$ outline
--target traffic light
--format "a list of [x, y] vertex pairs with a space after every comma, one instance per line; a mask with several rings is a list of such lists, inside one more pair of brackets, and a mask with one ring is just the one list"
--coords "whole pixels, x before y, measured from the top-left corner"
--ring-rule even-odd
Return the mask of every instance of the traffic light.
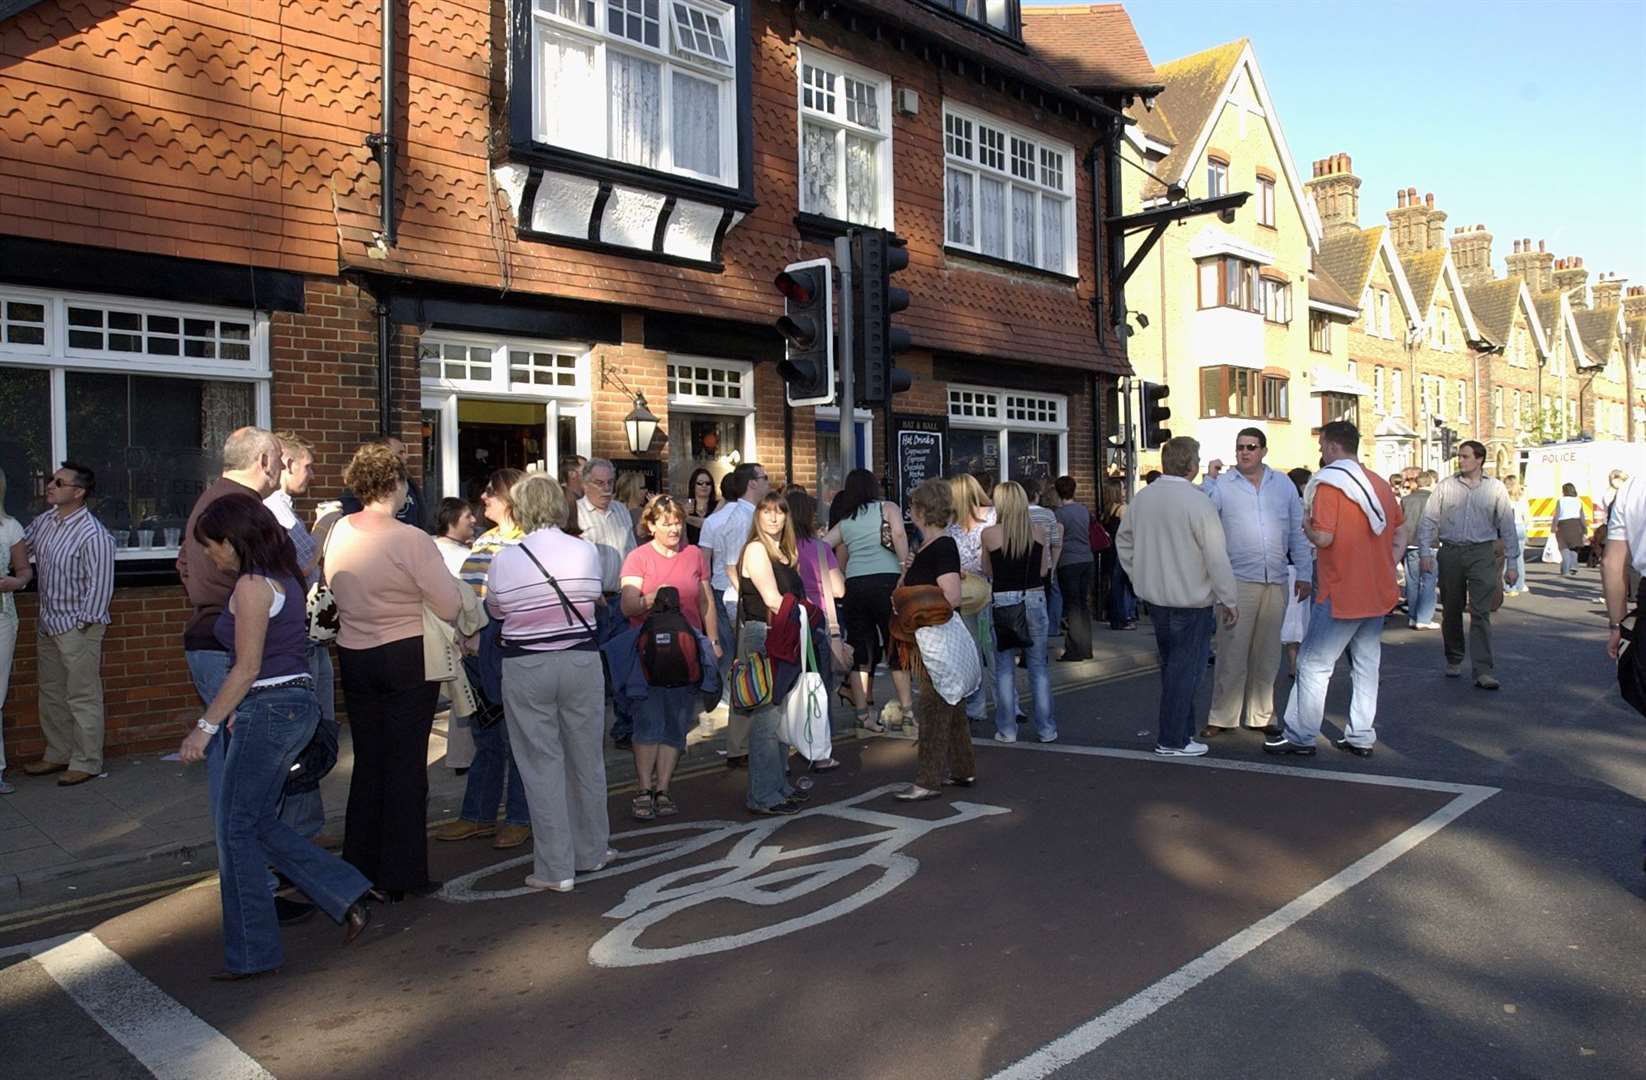
[[832, 265], [829, 259], [816, 259], [789, 264], [775, 278], [775, 285], [785, 298], [785, 314], [776, 321], [776, 328], [785, 338], [785, 357], [778, 365], [779, 373], [786, 385], [786, 397], [790, 405], [823, 405], [833, 403], [835, 379], [833, 340]]
[[1441, 453], [1443, 462], [1450, 462], [1456, 454], [1458, 440], [1456, 431], [1449, 427], [1442, 427], [1440, 431]]
[[1170, 409], [1162, 403], [1170, 392], [1169, 386], [1145, 381], [1141, 385], [1142, 449], [1156, 449], [1172, 438], [1171, 430], [1161, 425], [1171, 417]]
[[908, 348], [912, 342], [908, 330], [892, 325], [891, 316], [909, 306], [909, 293], [891, 283], [892, 275], [908, 267], [909, 260], [905, 240], [883, 229], [859, 229], [852, 232], [853, 279], [855, 292], [854, 317], [854, 396], [861, 405], [890, 404], [893, 395], [910, 389], [912, 378], [908, 372], [893, 366], [895, 354]]

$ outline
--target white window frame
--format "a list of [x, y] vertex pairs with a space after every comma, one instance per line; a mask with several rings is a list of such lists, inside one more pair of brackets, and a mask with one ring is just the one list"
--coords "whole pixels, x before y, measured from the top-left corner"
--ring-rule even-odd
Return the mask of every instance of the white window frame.
[[[67, 431], [67, 374], [76, 371], [186, 378], [214, 382], [244, 382], [252, 385], [253, 422], [266, 429], [271, 423], [271, 380], [269, 318], [267, 312], [162, 301], [117, 295], [45, 290], [0, 284], [0, 308], [10, 300], [44, 307], [45, 339], [43, 344], [7, 344], [0, 332], [0, 366], [42, 369], [49, 373], [51, 466], [72, 457]], [[102, 308], [142, 314], [168, 318], [242, 322], [249, 324], [248, 360], [235, 360], [129, 353], [69, 347], [68, 307], [73, 306]], [[137, 549], [119, 543], [116, 550], [116, 560], [149, 559], [176, 555], [177, 548], [154, 547]]]
[[[1077, 160], [1071, 145], [1030, 129], [1004, 121], [985, 112], [945, 101], [943, 106], [944, 172], [944, 246], [1074, 278], [1078, 272], [1077, 229], [1075, 220], [1078, 213]], [[1003, 256], [983, 252], [981, 179], [986, 176], [1005, 185], [1006, 201], [1003, 207], [1005, 231]], [[972, 194], [971, 244], [949, 236], [949, 172], [969, 175]], [[1034, 262], [1025, 262], [1014, 257], [1015, 242], [1011, 201], [1014, 187], [1033, 192]], [[1059, 267], [1045, 266], [1042, 199], [1047, 195], [1064, 200], [1062, 248], [1063, 264]], [[1011, 168], [1013, 140], [1032, 143], [1032, 180], [1014, 174]], [[982, 141], [979, 125], [1004, 135], [1000, 150], [1001, 167], [983, 163]], [[950, 119], [970, 125], [970, 137], [965, 140], [970, 156], [958, 155], [951, 150]], [[1062, 155], [1061, 188], [1043, 182], [1045, 168], [1043, 151]]]
[[1374, 377], [1374, 406], [1376, 413], [1386, 413], [1386, 377], [1385, 368], [1381, 366], [1376, 366], [1373, 373]]
[[[853, 413], [853, 425], [863, 429], [864, 439], [864, 459], [857, 463], [860, 468], [873, 469], [875, 456], [874, 411], [866, 408], [854, 408]], [[814, 408], [814, 421], [820, 421], [840, 423], [840, 410], [837, 404], [829, 406], [818, 406]], [[842, 440], [847, 435], [843, 427], [839, 433]]]
[[1208, 157], [1206, 170], [1207, 192], [1207, 198], [1215, 198], [1229, 193], [1229, 173], [1230, 167], [1228, 163]]
[[1505, 428], [1504, 399], [1503, 387], [1497, 387], [1492, 389], [1491, 404], [1493, 414], [1494, 428]]
[[[611, 156], [610, 86], [607, 54], [612, 50], [659, 64], [658, 164], [633, 167], [702, 180], [731, 188], [738, 184], [738, 52], [743, 28], [737, 24], [737, 8], [723, 0], [659, 0], [659, 45], [653, 47], [607, 30], [609, 0], [593, 0], [593, 25], [567, 18], [549, 10], [564, 5], [578, 6], [575, 0], [514, 0], [530, 5], [532, 82], [534, 94], [532, 128], [534, 141], [629, 164]], [[547, 110], [555, 104], [544, 100], [548, 81], [544, 67], [547, 43], [550, 39], [593, 48], [593, 81], [598, 86], [606, 117], [598, 136], [579, 146], [557, 141], [546, 123]], [[677, 71], [719, 85], [720, 173], [710, 174], [676, 165], [673, 160], [673, 76]], [[692, 53], [683, 55], [674, 48], [676, 4], [719, 17], [730, 56], [724, 65], [710, 63]], [[595, 102], [574, 102], [580, 108], [591, 108]]]
[[1391, 369], [1391, 398], [1389, 414], [1395, 416], [1403, 416], [1403, 396], [1404, 385], [1403, 372], [1399, 369]]
[[[829, 128], [834, 132], [837, 185], [836, 205], [840, 212], [835, 218], [866, 226], [894, 229], [893, 132], [890, 77], [805, 46], [800, 46], [796, 65], [797, 95], [797, 181], [801, 213], [818, 213], [822, 212], [805, 204], [805, 128], [808, 122]], [[876, 212], [874, 220], [859, 221], [851, 217], [849, 211], [846, 141], [848, 134], [875, 142], [876, 192]], [[874, 88], [881, 129], [877, 130], [851, 121], [847, 114], [846, 78]], [[834, 109], [826, 110], [804, 104], [807, 87], [805, 73], [808, 66], [836, 76], [836, 89], [832, 94]]]
[[[754, 366], [751, 362], [682, 354], [669, 354], [666, 359], [665, 372], [668, 408], [671, 415], [676, 411], [701, 414], [742, 417], [745, 461], [757, 461], [755, 410]], [[708, 397], [690, 393], [684, 394], [676, 393], [672, 387], [674, 381], [668, 374], [668, 367], [688, 366], [739, 373], [738, 396], [734, 399]]]
[[1386, 339], [1393, 339], [1394, 335], [1392, 328], [1390, 294], [1385, 290], [1378, 290], [1377, 294], [1381, 335]]
[[[946, 397], [946, 408], [950, 428], [990, 432], [997, 436], [1001, 463], [1001, 480], [1008, 479], [1009, 434], [1013, 431], [1032, 433], [1058, 434], [1058, 458], [1055, 475], [1065, 475], [1068, 471], [1069, 418], [1068, 399], [1062, 394], [1019, 390], [970, 384], [948, 383]], [[1035, 420], [1013, 420], [1008, 417], [1008, 400], [1012, 397], [1031, 397], [1056, 407], [1057, 419], [1051, 421]], [[964, 408], [957, 412], [955, 394], [972, 395], [977, 406], [986, 406], [992, 409], [994, 416], [968, 415]]]
[[1456, 416], [1460, 422], [1467, 423], [1470, 416], [1468, 384], [1466, 380], [1460, 379], [1456, 381], [1457, 400]]
[[1277, 228], [1276, 222], [1275, 181], [1266, 177], [1258, 177], [1256, 181], [1258, 201], [1258, 224], [1271, 228]]

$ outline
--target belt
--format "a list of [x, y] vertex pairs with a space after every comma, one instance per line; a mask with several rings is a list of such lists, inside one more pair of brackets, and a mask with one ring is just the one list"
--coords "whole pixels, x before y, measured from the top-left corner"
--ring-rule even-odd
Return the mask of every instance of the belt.
[[259, 686], [255, 685], [248, 689], [247, 695], [267, 691], [289, 689], [314, 689], [314, 682], [311, 676], [302, 675], [276, 683]]

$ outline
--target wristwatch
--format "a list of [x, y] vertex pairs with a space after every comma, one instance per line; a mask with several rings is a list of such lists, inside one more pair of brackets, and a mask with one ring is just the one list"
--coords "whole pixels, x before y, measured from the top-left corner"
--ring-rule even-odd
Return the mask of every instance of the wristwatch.
[[221, 725], [209, 723], [203, 716], [196, 721], [196, 727], [210, 736], [214, 736], [219, 732]]

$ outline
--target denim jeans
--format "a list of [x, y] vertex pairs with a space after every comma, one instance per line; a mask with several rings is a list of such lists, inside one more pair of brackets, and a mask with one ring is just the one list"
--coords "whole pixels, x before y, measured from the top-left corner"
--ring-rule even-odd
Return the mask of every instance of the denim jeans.
[[[338, 727], [335, 714], [335, 687], [334, 672], [329, 648], [325, 645], [311, 641], [308, 646], [308, 659], [319, 708], [319, 724], [329, 726], [335, 743]], [[313, 839], [323, 831], [326, 822], [321, 790], [317, 787], [310, 791], [286, 794], [282, 803], [280, 814], [281, 819], [303, 837]]]
[[[787, 778], [787, 754], [780, 741], [781, 702], [775, 702], [750, 713], [747, 745], [748, 761], [748, 790], [745, 804], [751, 809], [765, 809], [782, 802], [796, 791]], [[752, 621], [743, 623], [739, 637], [739, 658], [765, 652], [767, 624]]]
[[1296, 683], [1283, 716], [1286, 739], [1300, 745], [1313, 746], [1321, 730], [1328, 687], [1338, 660], [1346, 648], [1350, 653], [1353, 678], [1352, 698], [1345, 738], [1354, 745], [1368, 748], [1376, 744], [1375, 721], [1384, 615], [1355, 619], [1335, 619], [1330, 598], [1313, 602], [1307, 631], [1298, 653]]
[[1016, 657], [1021, 653], [1025, 655], [1034, 705], [1033, 722], [1037, 732], [1043, 739], [1056, 736], [1056, 723], [1053, 711], [1047, 656], [1047, 640], [1049, 629], [1048, 603], [1043, 589], [994, 593], [995, 606], [1024, 603], [1032, 641], [1030, 647], [996, 651], [994, 660], [996, 716], [995, 721], [998, 733], [1015, 738], [1017, 734], [1018, 697], [1016, 679]]
[[987, 720], [988, 711], [988, 692], [986, 688], [994, 657], [992, 623], [983, 622], [992, 618], [992, 611], [986, 608], [970, 619], [968, 628], [979, 648], [980, 661], [984, 677], [976, 689], [963, 700], [968, 720], [975, 721]]
[[1404, 558], [1406, 577], [1405, 593], [1408, 621], [1421, 625], [1434, 622], [1438, 591], [1438, 570], [1422, 571], [1418, 547], [1407, 547]]
[[1561, 571], [1563, 575], [1575, 575], [1578, 561], [1578, 549], [1566, 548], [1561, 550]]
[[1047, 576], [1046, 584], [1048, 637], [1059, 637], [1062, 633], [1063, 599], [1060, 585], [1055, 570]]
[[[619, 596], [608, 597], [608, 604], [597, 606], [596, 631], [598, 639], [603, 642], [626, 621], [619, 607]], [[615, 740], [632, 737], [633, 722], [628, 710], [612, 692], [612, 688], [607, 686], [607, 697], [612, 705], [614, 719], [611, 735]], [[477, 738], [477, 755], [479, 750]]]
[[1111, 559], [1110, 574], [1110, 584], [1107, 606], [1107, 615], [1111, 629], [1124, 629], [1128, 624], [1136, 622], [1138, 617], [1138, 603], [1129, 577], [1116, 557]]
[[[204, 708], [210, 705], [226, 680], [230, 665], [228, 652], [215, 650], [185, 650], [185, 658], [191, 679]], [[216, 809], [219, 804], [224, 760], [232, 733], [225, 723], [218, 735], [212, 738], [208, 744], [206, 754], [209, 804], [215, 819]]]
[[1215, 622], [1212, 608], [1177, 608], [1151, 604], [1150, 612], [1161, 662], [1162, 692], [1158, 717], [1158, 746], [1181, 749], [1189, 743], [1194, 732], [1193, 711], [1199, 684], [1207, 669]]
[[0, 606], [0, 780], [2, 780], [6, 764], [3, 734], [3, 713], [17, 637], [19, 620], [15, 610]]
[[485, 728], [475, 726], [471, 728], [475, 751], [466, 780], [465, 794], [459, 816], [462, 820], [490, 825], [495, 822], [507, 772], [507, 797], [505, 820], [510, 825], [530, 826], [531, 822], [523, 779], [512, 750], [507, 722], [499, 722]]
[[271, 863], [330, 916], [340, 923], [349, 907], [371, 884], [356, 868], [307, 841], [278, 819], [277, 809], [291, 765], [312, 736], [318, 721], [318, 706], [311, 688], [299, 686], [253, 690], [236, 709], [236, 732], [224, 755], [215, 814], [224, 927], [225, 967], [234, 972], [257, 972], [281, 966], [283, 955], [273, 897], [266, 884]]

